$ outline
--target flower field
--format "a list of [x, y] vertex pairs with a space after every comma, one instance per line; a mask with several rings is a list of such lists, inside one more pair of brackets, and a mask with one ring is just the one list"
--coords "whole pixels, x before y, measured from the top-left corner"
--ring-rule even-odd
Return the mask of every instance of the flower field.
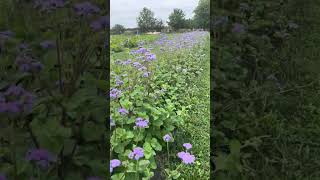
[[[110, 171], [112, 179], [192, 179], [196, 178], [209, 179], [209, 139], [210, 135], [209, 108], [209, 69], [210, 65], [209, 48], [209, 33], [204, 31], [189, 32], [176, 34], [145, 35], [131, 36], [123, 35], [111, 36], [111, 88], [110, 92], [111, 106], [110, 126], [111, 130], [111, 151]], [[133, 46], [127, 46], [128, 42], [132, 42]]]

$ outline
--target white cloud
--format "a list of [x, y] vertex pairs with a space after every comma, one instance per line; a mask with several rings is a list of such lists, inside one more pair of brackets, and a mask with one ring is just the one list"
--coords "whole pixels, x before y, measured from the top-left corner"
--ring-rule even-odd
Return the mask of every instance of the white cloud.
[[198, 0], [112, 0], [110, 1], [111, 9], [110, 7], [111, 13], [110, 17], [111, 23], [111, 27], [117, 24], [121, 24], [128, 28], [136, 27], [136, 19], [143, 7], [149, 8], [154, 12], [156, 17], [161, 19], [167, 21], [169, 15], [173, 10], [174, 8], [178, 8], [182, 9], [185, 13], [187, 18], [191, 18], [193, 15], [193, 11], [198, 4]]

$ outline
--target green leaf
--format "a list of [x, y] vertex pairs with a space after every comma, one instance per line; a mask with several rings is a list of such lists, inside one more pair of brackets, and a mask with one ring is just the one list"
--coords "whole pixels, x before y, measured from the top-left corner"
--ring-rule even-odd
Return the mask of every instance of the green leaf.
[[148, 160], [140, 160], [138, 163], [139, 171], [142, 171], [146, 169], [150, 163], [150, 161]]
[[162, 146], [159, 144], [157, 139], [156, 138], [152, 138], [151, 142], [151, 146], [157, 151], [161, 151], [162, 150]]
[[104, 127], [100, 124], [96, 124], [93, 122], [88, 122], [86, 123], [85, 123], [82, 130], [83, 136], [86, 141], [93, 141], [98, 140], [102, 138], [104, 133]]
[[113, 175], [112, 174], [111, 179], [114, 180], [124, 180], [126, 177], [124, 173], [118, 173]]
[[63, 145], [65, 140], [71, 136], [71, 129], [66, 127], [62, 126], [58, 120], [54, 119], [48, 119], [47, 121], [43, 122], [36, 120], [32, 121], [31, 126], [32, 130], [34, 133], [40, 145], [40, 147], [48, 149], [48, 150], [58, 154], [61, 149]]

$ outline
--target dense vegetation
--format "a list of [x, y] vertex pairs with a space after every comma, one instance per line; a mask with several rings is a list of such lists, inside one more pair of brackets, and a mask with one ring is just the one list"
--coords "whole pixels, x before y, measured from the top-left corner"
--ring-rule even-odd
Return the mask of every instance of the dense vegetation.
[[181, 34], [157, 35], [157, 40], [150, 41], [149, 35], [113, 37], [111, 46], [120, 46], [122, 39], [138, 38], [146, 41], [138, 43], [140, 47], [134, 47], [119, 53], [111, 51], [111, 86], [110, 97], [112, 98], [110, 124], [112, 132], [111, 141], [111, 153], [110, 170], [112, 179], [188, 179], [196, 177], [207, 180], [209, 176], [209, 50], [209, 33], [202, 31], [197, 31]]
[[213, 80], [212, 85], [213, 110], [212, 115], [212, 177], [219, 180], [238, 179], [316, 179], [320, 177], [319, 166], [319, 140], [318, 135], [320, 131], [319, 112], [320, 108], [319, 93], [319, 52], [318, 48], [319, 40], [319, 2], [309, 0], [305, 1], [299, 0], [278, 1], [236, 0], [222, 1], [218, 0], [211, 3], [213, 38], [211, 50], [213, 58], [211, 75]]
[[106, 113], [107, 103], [106, 98], [108, 73], [106, 69], [107, 65], [107, 58], [105, 49], [107, 21], [106, 12], [107, 6], [105, 0], [93, 0], [89, 2], [70, 0], [52, 0], [48, 1], [36, 0], [25, 1], [17, 0], [0, 0], [0, 7], [0, 135], [0, 179], [21, 180], [35, 179], [40, 180], [50, 180], [63, 179], [67, 180], [84, 179], [105, 179], [107, 173], [106, 132]]

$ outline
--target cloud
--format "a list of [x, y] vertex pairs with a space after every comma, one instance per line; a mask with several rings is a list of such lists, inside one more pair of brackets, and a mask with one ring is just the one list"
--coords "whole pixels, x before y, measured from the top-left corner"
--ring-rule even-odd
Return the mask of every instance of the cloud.
[[187, 18], [191, 18], [193, 15], [193, 11], [198, 4], [198, 0], [158, 0], [160, 1], [154, 0], [138, 0], [140, 1], [134, 0], [111, 0], [110, 4], [111, 6], [110, 10], [111, 16], [110, 15], [111, 23], [111, 27], [117, 24], [121, 24], [127, 27], [131, 28], [137, 26], [136, 19], [143, 7], [149, 8], [154, 12], [156, 17], [161, 19], [167, 21], [169, 15], [173, 10], [174, 8], [178, 8], [182, 9], [185, 13]]

